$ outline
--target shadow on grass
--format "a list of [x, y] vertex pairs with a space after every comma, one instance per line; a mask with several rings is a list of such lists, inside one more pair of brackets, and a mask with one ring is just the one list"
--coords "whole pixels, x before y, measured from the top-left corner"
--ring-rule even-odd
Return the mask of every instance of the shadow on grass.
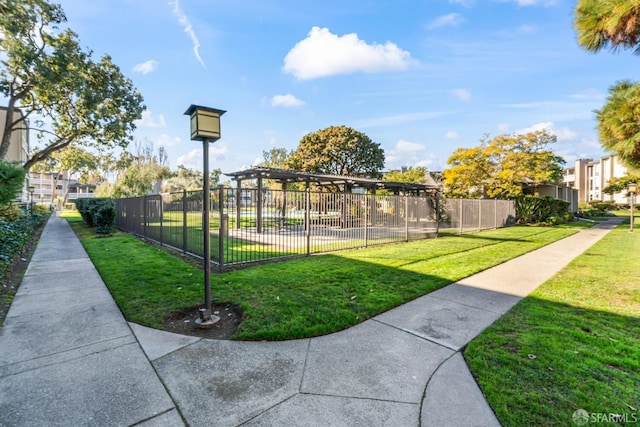
[[570, 425], [575, 410], [584, 409], [589, 413], [637, 415], [637, 404], [640, 399], [640, 318], [560, 303], [534, 297], [526, 297], [469, 344], [464, 353], [471, 370], [502, 425]]

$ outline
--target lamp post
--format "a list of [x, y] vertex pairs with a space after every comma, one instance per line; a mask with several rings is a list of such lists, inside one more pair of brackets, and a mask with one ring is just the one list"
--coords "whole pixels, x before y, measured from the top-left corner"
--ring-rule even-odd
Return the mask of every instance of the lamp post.
[[190, 124], [191, 140], [198, 140], [203, 142], [203, 205], [202, 220], [204, 253], [203, 254], [203, 261], [205, 297], [205, 303], [204, 308], [200, 309], [200, 317], [196, 320], [196, 324], [202, 328], [210, 327], [219, 321], [219, 317], [212, 314], [211, 305], [210, 285], [211, 263], [210, 235], [209, 224], [210, 199], [209, 170], [209, 144], [220, 139], [220, 117], [227, 111], [196, 105], [191, 105], [184, 114], [190, 116]]
[[33, 211], [33, 194], [35, 190], [35, 188], [34, 186], [30, 186], [28, 187], [28, 191], [30, 194], [30, 208], [31, 214]]
[[633, 232], [634, 224], [634, 213], [635, 195], [637, 192], [637, 184], [635, 183], [629, 183], [627, 189], [630, 194], [630, 232]]

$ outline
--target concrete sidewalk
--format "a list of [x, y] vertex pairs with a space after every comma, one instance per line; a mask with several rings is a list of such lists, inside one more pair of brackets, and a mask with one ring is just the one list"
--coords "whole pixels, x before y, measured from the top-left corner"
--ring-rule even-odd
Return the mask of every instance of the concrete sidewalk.
[[281, 342], [245, 342], [208, 340], [171, 334], [132, 324], [128, 326], [66, 221], [51, 217], [0, 334], [0, 425], [185, 425], [248, 426], [457, 426], [461, 425], [498, 426], [498, 422], [468, 370], [459, 350], [521, 299], [611, 230], [620, 221], [612, 220], [441, 289], [342, 332], [315, 338]]

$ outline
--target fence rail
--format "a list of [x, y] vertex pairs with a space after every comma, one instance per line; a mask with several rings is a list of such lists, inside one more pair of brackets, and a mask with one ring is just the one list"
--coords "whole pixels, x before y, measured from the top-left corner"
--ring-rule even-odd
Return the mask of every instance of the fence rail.
[[[442, 199], [436, 194], [417, 196], [341, 193], [305, 191], [243, 189], [239, 192], [234, 188], [219, 187], [210, 191], [210, 232], [212, 262], [221, 270], [228, 267], [286, 257], [303, 256], [318, 253], [435, 237], [442, 233], [462, 233], [502, 227], [510, 224], [516, 214], [513, 201], [492, 200]], [[116, 227], [120, 229], [198, 257], [203, 257], [202, 202], [202, 191], [182, 191], [184, 192], [120, 199], [116, 200]]]

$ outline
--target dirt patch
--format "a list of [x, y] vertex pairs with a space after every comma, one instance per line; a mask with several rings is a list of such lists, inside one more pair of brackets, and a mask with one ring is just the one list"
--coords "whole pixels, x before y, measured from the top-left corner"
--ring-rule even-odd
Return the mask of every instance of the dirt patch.
[[204, 329], [197, 327], [196, 320], [199, 316], [199, 306], [188, 308], [175, 313], [165, 320], [163, 330], [179, 334], [214, 339], [228, 339], [235, 334], [242, 320], [242, 310], [237, 306], [231, 303], [223, 303], [221, 304], [212, 304], [212, 312], [221, 319], [218, 322], [209, 328]]

